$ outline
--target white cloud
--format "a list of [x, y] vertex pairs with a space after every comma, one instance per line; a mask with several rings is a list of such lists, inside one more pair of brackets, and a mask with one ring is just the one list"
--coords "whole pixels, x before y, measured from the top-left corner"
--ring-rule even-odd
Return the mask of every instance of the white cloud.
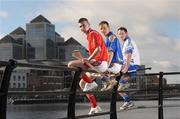
[[4, 11], [0, 11], [0, 18], [7, 18], [8, 17], [8, 13]]
[[[78, 28], [77, 22], [78, 18], [83, 17], [87, 17], [90, 21], [93, 28], [98, 29], [98, 23], [102, 20], [107, 20], [110, 24], [112, 30], [116, 32], [117, 28], [120, 26], [124, 26], [128, 28], [130, 36], [136, 41], [141, 53], [142, 64], [150, 65], [155, 68], [153, 68], [152, 72], [157, 71], [167, 71], [179, 68], [174, 64], [180, 64], [180, 54], [179, 56], [180, 48], [180, 39], [176, 39], [171, 38], [169, 34], [164, 34], [157, 30], [155, 26], [164, 21], [180, 21], [180, 0], [110, 0], [112, 1], [106, 0], [75, 0], [77, 1], [69, 0], [60, 0], [62, 1], [50, 2], [49, 7], [41, 11], [43, 15], [44, 15], [51, 21], [55, 24], [59, 24], [64, 27], [59, 31], [63, 37], [68, 38], [72, 36], [86, 46], [85, 38]], [[159, 63], [153, 63], [154, 59]]]
[[175, 19], [180, 18], [180, 14], [177, 12], [173, 12], [176, 11], [180, 11], [180, 9], [178, 6], [179, 0], [142, 0], [137, 1], [135, 0], [114, 0], [110, 1], [106, 0], [98, 0], [100, 1], [92, 0], [75, 0], [77, 1], [69, 0], [65, 0], [67, 1], [60, 0], [62, 1], [52, 2], [49, 4], [49, 8], [46, 9], [42, 11], [43, 14], [49, 18], [52, 22], [57, 23], [61, 23], [65, 22], [71, 24], [76, 24], [78, 18], [83, 17], [81, 16], [86, 17], [90, 20], [93, 27], [97, 28], [97, 24], [102, 20], [106, 20], [109, 21], [113, 30], [116, 30], [118, 26], [123, 25], [129, 28], [132, 34], [140, 35], [142, 34], [149, 33], [149, 30], [153, 30], [151, 25], [154, 21], [163, 20], [161, 21], [166, 20], [169, 18]]
[[[79, 28], [74, 26], [70, 26], [72, 27], [67, 27], [63, 29], [63, 30], [59, 32], [62, 36], [66, 38], [66, 40], [71, 37], [75, 38], [75, 39], [86, 47], [87, 45], [87, 43], [85, 35], [82, 33], [83, 34], [79, 34]], [[80, 35], [77, 35], [78, 34]]]
[[166, 67], [170, 66], [170, 62], [168, 61], [161, 61], [159, 62], [155, 60], [154, 59], [153, 63], [161, 65], [164, 67]]
[[[179, 41], [176, 45], [175, 43], [175, 50], [177, 50], [177, 52], [180, 52], [180, 43]], [[180, 39], [179, 40], [180, 42]]]
[[[180, 64], [177, 64], [175, 62], [170, 62], [170, 61], [157, 61], [155, 60], [152, 62], [163, 67], [163, 68], [170, 69], [170, 68], [173, 68], [174, 69], [175, 68], [175, 69], [180, 69]], [[175, 68], [176, 67], [176, 68]]]
[[[158, 72], [162, 71], [165, 72], [173, 72], [171, 71], [175, 72], [180, 71], [180, 64], [175, 63], [177, 62], [165, 61], [166, 60], [162, 61], [158, 61], [154, 60], [153, 63], [153, 67], [157, 73]], [[168, 75], [164, 76], [167, 80], [168, 83], [173, 84], [180, 83], [180, 76], [178, 75]]]

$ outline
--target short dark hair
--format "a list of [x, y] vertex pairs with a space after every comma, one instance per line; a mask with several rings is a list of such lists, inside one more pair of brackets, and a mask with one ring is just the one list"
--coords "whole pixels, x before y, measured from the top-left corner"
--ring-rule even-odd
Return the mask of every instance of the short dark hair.
[[125, 27], [121, 27], [117, 29], [119, 30], [117, 31], [122, 30], [126, 33], [128, 32], [126, 28]]
[[106, 21], [101, 21], [99, 24], [99, 26], [105, 24], [109, 27], [109, 23]]
[[84, 21], [87, 21], [88, 23], [88, 19], [86, 18], [80, 18], [78, 21], [78, 23], [80, 23]]

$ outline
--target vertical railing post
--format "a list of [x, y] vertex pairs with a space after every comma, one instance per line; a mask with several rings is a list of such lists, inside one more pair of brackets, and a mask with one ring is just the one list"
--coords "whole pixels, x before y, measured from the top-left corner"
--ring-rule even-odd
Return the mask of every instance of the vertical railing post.
[[122, 72], [120, 75], [116, 77], [116, 81], [118, 82], [116, 86], [115, 85], [112, 91], [112, 94], [110, 108], [110, 119], [117, 119], [117, 113], [116, 108], [117, 94], [117, 90], [119, 83], [119, 81], [122, 75]]
[[160, 72], [159, 75], [159, 84], [158, 97], [158, 119], [163, 119], [163, 72]]
[[71, 85], [69, 98], [68, 103], [68, 108], [67, 117], [71, 119], [75, 119], [75, 106], [76, 96], [76, 92], [79, 80], [80, 80], [80, 75], [82, 71], [82, 69], [80, 68], [77, 69], [79, 70], [75, 72], [73, 80]]
[[11, 74], [13, 70], [16, 66], [16, 62], [13, 60], [9, 60], [9, 63], [6, 67], [4, 72], [2, 81], [0, 91], [3, 95], [0, 97], [0, 119], [6, 119], [7, 104], [7, 97], [9, 85], [10, 80], [11, 76]]

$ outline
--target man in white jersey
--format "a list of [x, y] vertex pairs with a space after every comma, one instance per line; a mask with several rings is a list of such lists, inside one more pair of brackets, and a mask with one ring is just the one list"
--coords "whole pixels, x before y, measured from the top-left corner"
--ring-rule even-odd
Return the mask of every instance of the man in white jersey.
[[[139, 52], [136, 45], [134, 41], [132, 41], [128, 35], [128, 32], [126, 28], [124, 27], [120, 27], [118, 30], [118, 35], [120, 38], [122, 42], [122, 51], [124, 62], [123, 68], [122, 69], [122, 73], [124, 73], [124, 74], [128, 72], [129, 71], [135, 71], [139, 69], [140, 69], [140, 59]], [[128, 88], [131, 85], [128, 82], [128, 81], [130, 78], [130, 76], [128, 75], [123, 75], [121, 79], [120, 80], [119, 84], [118, 91], [121, 91]], [[124, 99], [124, 103], [120, 108], [120, 110], [124, 110], [128, 108], [133, 106], [134, 105], [132, 101], [130, 99], [127, 93], [119, 93], [120, 95]], [[131, 74], [129, 75], [131, 75], [135, 74], [133, 73]]]

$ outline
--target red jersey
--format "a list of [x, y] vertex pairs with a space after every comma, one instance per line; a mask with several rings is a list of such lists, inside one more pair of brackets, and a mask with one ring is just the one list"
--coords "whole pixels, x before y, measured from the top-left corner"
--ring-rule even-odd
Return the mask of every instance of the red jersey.
[[96, 32], [98, 31], [92, 30], [90, 29], [88, 33], [87, 34], [88, 45], [89, 55], [91, 55], [98, 46], [100, 50], [100, 51], [95, 57], [94, 59], [97, 61], [108, 61], [108, 52], [105, 44], [103, 40], [103, 38], [100, 33]]

